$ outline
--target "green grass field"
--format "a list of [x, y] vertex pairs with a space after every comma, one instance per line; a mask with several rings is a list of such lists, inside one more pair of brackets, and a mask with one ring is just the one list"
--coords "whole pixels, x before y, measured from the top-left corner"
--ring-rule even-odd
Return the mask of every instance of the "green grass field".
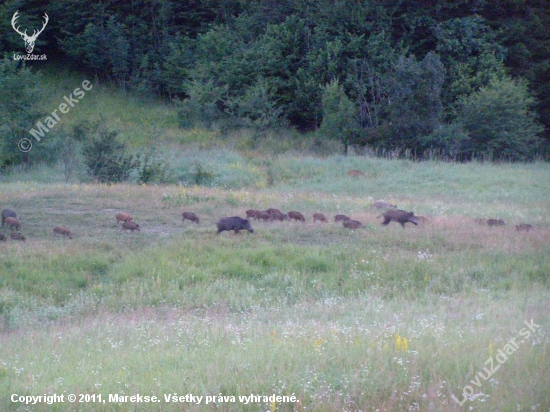
[[[550, 247], [550, 165], [546, 163], [445, 163], [330, 155], [341, 149], [336, 141], [321, 141], [314, 135], [272, 130], [262, 134], [245, 129], [223, 134], [220, 130], [179, 129], [176, 110], [171, 104], [118, 93], [110, 84], [96, 84], [54, 130], [63, 133], [82, 121], [104, 120], [134, 152], [155, 147], [158, 158], [169, 165], [174, 184], [154, 186], [132, 184], [94, 185], [80, 163], [66, 184], [62, 165], [35, 165], [32, 169], [10, 168], [0, 178], [0, 209], [13, 208], [21, 216], [27, 242], [0, 242], [0, 411], [212, 411], [550, 411], [549, 309]], [[255, 232], [215, 234], [218, 218], [272, 207], [303, 212], [307, 222], [252, 222]], [[50, 112], [86, 77], [59, 69], [44, 72], [44, 112]], [[381, 198], [429, 219], [427, 224], [381, 226], [380, 212], [370, 210], [371, 203]], [[142, 231], [121, 234], [114, 217], [119, 211], [130, 213]], [[23, 404], [24, 396], [63, 395], [64, 403]], [[365, 224], [353, 232], [332, 220], [335, 214], [345, 214]], [[500, 218], [508, 223], [502, 227], [479, 226], [474, 218]], [[53, 226], [66, 226], [75, 232], [73, 240], [53, 236]], [[157, 396], [154, 403], [120, 402], [122, 396]], [[183, 210], [198, 213], [200, 224], [181, 221]], [[312, 214], [323, 212], [331, 223], [313, 223]], [[520, 222], [535, 226], [529, 233], [514, 230]], [[349, 177], [351, 168], [364, 172], [364, 176]], [[8, 227], [0, 232], [9, 237]]]
[[[26, 242], [0, 242], [0, 410], [27, 410], [24, 404], [10, 401], [11, 395], [64, 394], [66, 403], [30, 405], [28, 410], [141, 411], [261, 411], [550, 411], [549, 294], [550, 264], [550, 164], [457, 164], [333, 156], [323, 158], [297, 154], [277, 155], [196, 147], [183, 149], [174, 146], [164, 152], [183, 182], [198, 162], [212, 175], [205, 186], [186, 184], [164, 186], [64, 184], [60, 169], [14, 173], [0, 180], [0, 208], [14, 208], [22, 218]], [[248, 208], [266, 209], [272, 207], [303, 212], [307, 222], [252, 222], [255, 232], [216, 234], [216, 222], [221, 216], [243, 216]], [[424, 226], [380, 225], [379, 212], [369, 210], [370, 203], [382, 198], [430, 219]], [[119, 210], [131, 213], [142, 232], [120, 233], [114, 217]], [[109, 394], [158, 396], [160, 403], [109, 402]], [[345, 214], [366, 224], [353, 232], [332, 221], [335, 214]], [[166, 402], [163, 396], [203, 395], [202, 403]], [[53, 237], [52, 227], [64, 225], [76, 232], [73, 240]], [[477, 217], [505, 219], [505, 227], [479, 226], [472, 220]], [[246, 404], [238, 396], [287, 396], [292, 402], [273, 402], [260, 397]], [[198, 213], [201, 224], [180, 221], [183, 210]], [[331, 221], [327, 224], [311, 221], [313, 212], [323, 212]], [[531, 232], [516, 232], [514, 225], [527, 222], [535, 226]], [[363, 170], [365, 177], [351, 178], [346, 172], [351, 169]], [[82, 398], [79, 404], [66, 401], [70, 393]], [[91, 395], [102, 396], [102, 403], [91, 403]]]

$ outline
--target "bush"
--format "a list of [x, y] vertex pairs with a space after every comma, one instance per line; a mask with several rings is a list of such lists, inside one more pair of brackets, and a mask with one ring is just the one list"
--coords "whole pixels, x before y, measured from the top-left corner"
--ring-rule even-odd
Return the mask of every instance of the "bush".
[[275, 128], [281, 125], [280, 117], [282, 112], [282, 108], [277, 108], [274, 100], [273, 93], [265, 79], [260, 77], [252, 86], [247, 89], [243, 96], [229, 100], [228, 103], [228, 110], [236, 117], [235, 124], [253, 128], [259, 131], [264, 131], [270, 128]]
[[323, 119], [319, 131], [321, 135], [341, 141], [344, 145], [345, 154], [347, 154], [349, 145], [354, 143], [354, 137], [358, 135], [359, 125], [357, 115], [357, 108], [347, 96], [337, 80], [334, 80], [323, 88], [322, 100], [323, 114]]
[[197, 81], [188, 82], [187, 88], [188, 98], [182, 101], [177, 101], [179, 122], [181, 128], [191, 128], [198, 124], [205, 128], [210, 129], [225, 116], [223, 109], [223, 99], [228, 90], [226, 86], [220, 87], [216, 86], [212, 81], [205, 82]]
[[95, 134], [83, 147], [83, 155], [88, 174], [101, 183], [114, 183], [127, 180], [133, 170], [139, 166], [139, 160], [132, 155], [125, 155], [125, 145], [116, 139], [117, 131], [108, 131], [104, 126], [100, 124]]
[[168, 183], [173, 180], [172, 173], [168, 165], [159, 160], [154, 158], [154, 149], [145, 154], [143, 158], [139, 157], [140, 164], [138, 167], [138, 184], [161, 183]]
[[468, 141], [468, 134], [459, 123], [452, 123], [450, 124], [441, 124], [429, 135], [423, 138], [423, 146], [427, 148], [427, 153], [422, 154], [422, 158], [436, 158], [441, 159], [464, 160], [468, 157], [466, 153], [463, 152], [464, 142]]
[[494, 78], [487, 87], [482, 87], [479, 91], [460, 100], [458, 119], [463, 128], [468, 134], [468, 139], [463, 142], [462, 149], [466, 155], [487, 154], [494, 158], [505, 158], [509, 160], [524, 160], [535, 157], [541, 148], [541, 141], [538, 135], [543, 131], [543, 127], [537, 123], [534, 113], [529, 110], [534, 105], [535, 101], [529, 94], [525, 83], [508, 78], [500, 79]]
[[206, 170], [201, 164], [197, 162], [195, 165], [196, 170], [193, 176], [194, 178], [194, 183], [197, 185], [211, 185], [213, 181], [215, 176], [213, 172]]

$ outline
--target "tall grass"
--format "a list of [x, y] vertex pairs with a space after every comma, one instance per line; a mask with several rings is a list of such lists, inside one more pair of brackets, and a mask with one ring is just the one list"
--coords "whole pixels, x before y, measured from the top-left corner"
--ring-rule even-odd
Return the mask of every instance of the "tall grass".
[[[550, 408], [547, 379], [550, 369], [548, 352], [550, 248], [550, 168], [546, 163], [512, 164], [419, 162], [354, 156], [313, 156], [305, 151], [289, 154], [283, 141], [278, 143], [285, 154], [270, 155], [261, 147], [239, 151], [227, 149], [240, 141], [252, 144], [246, 131], [217, 147], [215, 134], [171, 136], [157, 152], [174, 169], [174, 185], [64, 183], [60, 166], [16, 171], [0, 177], [0, 208], [13, 207], [21, 217], [27, 242], [0, 242], [0, 410], [278, 410], [369, 410], [394, 411], [527, 410], [544, 411]], [[40, 404], [27, 407], [9, 400], [12, 395], [97, 394], [155, 395], [161, 398], [160, 404]], [[272, 207], [303, 212], [307, 222], [252, 222], [254, 233], [216, 233], [216, 221], [223, 216], [243, 216], [248, 208], [265, 209]], [[197, 395], [295, 395], [297, 402], [244, 404], [237, 402], [202, 405], [166, 403], [162, 394]], [[380, 198], [427, 217], [428, 224], [403, 228], [395, 223], [383, 227], [369, 204]], [[521, 344], [489, 379], [472, 384], [489, 359], [514, 339], [531, 319], [541, 328]], [[121, 234], [114, 217], [121, 210], [131, 214], [142, 232]], [[342, 212], [364, 223], [364, 227], [352, 232], [332, 220]], [[480, 226], [472, 221], [477, 217], [502, 218], [508, 223], [503, 227]], [[65, 225], [75, 232], [74, 240], [53, 237], [52, 227]], [[453, 401], [469, 384], [474, 390], [462, 408]], [[201, 224], [180, 221], [183, 210], [198, 213]], [[524, 222], [535, 225], [531, 232], [517, 232], [513, 225]], [[312, 222], [314, 212], [325, 212], [331, 223]], [[353, 168], [365, 174], [354, 179], [346, 173]], [[144, 133], [134, 142], [148, 141]], [[176, 139], [189, 139], [184, 147]]]
[[[545, 381], [550, 370], [547, 330], [550, 228], [547, 213], [548, 165], [447, 165], [334, 156], [326, 158], [253, 155], [197, 150], [184, 154], [225, 175], [225, 186], [216, 177], [210, 186], [166, 186], [46, 184], [23, 178], [0, 184], [0, 203], [18, 210], [28, 242], [1, 244], [0, 311], [0, 409], [24, 409], [10, 400], [11, 394], [100, 394], [107, 400], [109, 393], [153, 395], [181, 394], [236, 396], [237, 402], [202, 405], [162, 403], [152, 405], [79, 403], [78, 410], [278, 410], [464, 410], [451, 398], [463, 399], [462, 391], [498, 352], [532, 320], [542, 328], [521, 344], [490, 379], [481, 381], [464, 405], [472, 410], [547, 410], [550, 404]], [[215, 235], [215, 223], [220, 216], [241, 215], [250, 207], [301, 210], [308, 222], [254, 223], [255, 233]], [[368, 204], [381, 197], [428, 216], [429, 224], [418, 227], [382, 226]], [[313, 223], [310, 216], [320, 210], [330, 217], [342, 211], [365, 223], [365, 228], [352, 232], [335, 223]], [[295, 395], [295, 403], [238, 403], [238, 395]], [[124, 209], [141, 225], [142, 233], [121, 234], [113, 216]], [[472, 223], [475, 216], [507, 218], [508, 226], [493, 228]], [[75, 239], [53, 238], [52, 226], [63, 224], [76, 232]], [[181, 221], [182, 210], [192, 210], [200, 215], [200, 225]], [[534, 223], [535, 229], [527, 234], [514, 231], [513, 224], [522, 221]], [[348, 169], [363, 169], [367, 177], [349, 178]], [[258, 186], [271, 169], [272, 185]], [[41, 403], [32, 410], [64, 409]]]

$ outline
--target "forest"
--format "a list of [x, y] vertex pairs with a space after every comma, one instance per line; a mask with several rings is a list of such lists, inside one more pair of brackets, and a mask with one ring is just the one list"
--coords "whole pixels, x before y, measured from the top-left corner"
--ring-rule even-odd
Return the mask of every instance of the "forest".
[[[69, 68], [102, 82], [111, 82], [123, 92], [167, 100], [177, 106], [179, 126], [183, 128], [198, 127], [226, 131], [241, 128], [255, 129], [259, 136], [268, 129], [290, 129], [340, 141], [346, 154], [350, 146], [366, 148], [375, 154], [393, 151], [419, 159], [437, 154], [438, 158], [465, 161], [480, 157], [498, 160], [525, 161], [550, 158], [550, 3], [541, 0], [373, 1], [284, 0], [280, 1], [209, 0], [180, 2], [172, 0], [97, 1], [65, 0], [6, 0], [0, 7], [0, 143], [0, 164], [5, 165], [28, 161], [27, 157], [17, 151], [16, 144], [46, 112], [36, 102], [44, 91], [38, 72], [48, 66]], [[41, 27], [45, 12], [49, 17], [48, 27], [37, 39], [34, 54], [47, 54], [48, 61], [17, 61], [12, 55], [24, 53], [22, 37], [10, 26], [14, 12], [19, 11], [18, 24], [30, 32]]]

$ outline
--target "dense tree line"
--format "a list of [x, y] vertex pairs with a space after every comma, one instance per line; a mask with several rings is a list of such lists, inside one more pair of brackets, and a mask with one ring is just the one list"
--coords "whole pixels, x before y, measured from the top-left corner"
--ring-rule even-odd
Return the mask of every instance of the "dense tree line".
[[99, 1], [51, 0], [46, 6], [35, 0], [7, 0], [0, 8], [0, 51], [21, 50], [21, 39], [8, 25], [15, 10], [28, 17], [29, 27], [37, 26], [44, 11], [49, 12], [51, 28], [40, 37], [36, 46], [75, 68], [118, 83], [121, 89], [154, 94], [177, 100], [182, 127], [199, 123], [206, 127], [294, 127], [303, 131], [315, 130], [348, 145], [365, 145], [373, 149], [411, 151], [420, 157], [431, 150], [452, 158], [469, 159], [479, 154], [518, 160], [550, 155], [550, 3], [541, 0], [369, 1], [347, 0], [201, 0], [181, 2], [170, 0]]

